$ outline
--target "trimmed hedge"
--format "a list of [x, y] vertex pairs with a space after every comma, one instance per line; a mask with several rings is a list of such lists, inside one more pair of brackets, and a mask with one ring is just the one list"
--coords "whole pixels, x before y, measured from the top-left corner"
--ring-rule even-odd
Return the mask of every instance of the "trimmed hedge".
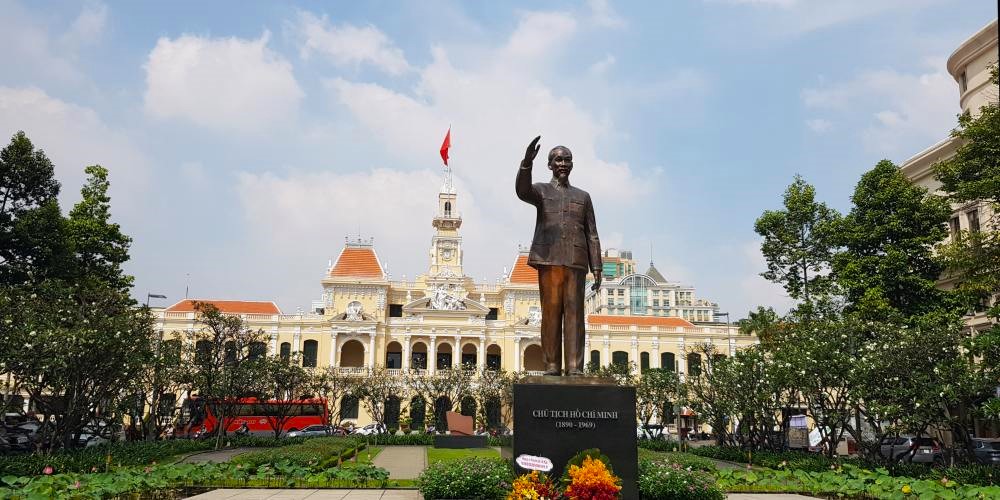
[[677, 441], [664, 439], [638, 439], [637, 442], [639, 448], [662, 452], [675, 451], [680, 449], [681, 447]]
[[436, 462], [423, 471], [418, 478], [419, 491], [426, 499], [460, 499], [501, 500], [506, 498], [515, 478], [513, 469], [507, 461], [499, 458], [472, 457], [460, 460]]
[[230, 462], [248, 467], [255, 468], [265, 464], [273, 464], [283, 462], [296, 466], [320, 470], [338, 465], [340, 461], [351, 457], [359, 450], [365, 447], [364, 443], [355, 438], [347, 437], [318, 437], [298, 444], [277, 448], [260, 450], [241, 454], [233, 458]]
[[[92, 447], [60, 450], [48, 455], [37, 453], [30, 453], [0, 456], [0, 477], [9, 475], [18, 476], [32, 476], [42, 474], [45, 467], [51, 466], [56, 473], [104, 471], [108, 468], [108, 454], [111, 467], [150, 465], [178, 455], [214, 449], [215, 439], [199, 440], [177, 440], [153, 441], [115, 442]], [[280, 439], [247, 436], [228, 438], [223, 441], [234, 447], [273, 447], [302, 443], [307, 438]]]

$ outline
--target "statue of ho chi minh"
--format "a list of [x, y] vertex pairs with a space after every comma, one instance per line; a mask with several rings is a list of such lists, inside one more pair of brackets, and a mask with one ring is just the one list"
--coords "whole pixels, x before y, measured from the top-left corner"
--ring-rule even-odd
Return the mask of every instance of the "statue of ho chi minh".
[[583, 375], [585, 350], [584, 290], [587, 271], [592, 272], [595, 280], [592, 290], [598, 290], [602, 280], [602, 265], [600, 245], [591, 198], [588, 193], [569, 184], [569, 176], [573, 168], [572, 153], [565, 146], [557, 146], [548, 153], [548, 167], [552, 174], [551, 181], [543, 183], [532, 183], [531, 174], [533, 162], [540, 148], [538, 135], [528, 146], [516, 177], [516, 194], [522, 200], [536, 207], [536, 224], [527, 264], [538, 270], [542, 309], [541, 330], [541, 342], [546, 375], [561, 375], [563, 371], [563, 354], [565, 354], [565, 373], [572, 376]]

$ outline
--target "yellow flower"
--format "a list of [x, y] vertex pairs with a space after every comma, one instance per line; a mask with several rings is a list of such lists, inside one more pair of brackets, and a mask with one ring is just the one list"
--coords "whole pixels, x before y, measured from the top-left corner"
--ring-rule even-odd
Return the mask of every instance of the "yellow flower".
[[901, 492], [905, 494], [910, 494], [912, 491], [911, 487], [909, 485], [905, 485], [901, 487]]

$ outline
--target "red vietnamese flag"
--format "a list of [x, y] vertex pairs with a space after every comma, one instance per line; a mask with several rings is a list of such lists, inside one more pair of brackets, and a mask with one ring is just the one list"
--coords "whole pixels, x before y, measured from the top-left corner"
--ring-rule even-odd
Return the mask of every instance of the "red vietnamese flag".
[[447, 166], [449, 157], [448, 151], [451, 147], [450, 132], [450, 126], [440, 149], [440, 154], [442, 158], [445, 165]]

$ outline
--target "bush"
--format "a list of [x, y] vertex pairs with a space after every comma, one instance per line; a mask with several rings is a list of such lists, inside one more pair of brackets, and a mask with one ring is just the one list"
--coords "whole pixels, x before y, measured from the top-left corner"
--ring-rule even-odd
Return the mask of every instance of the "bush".
[[638, 490], [641, 498], [657, 500], [661, 499], [670, 500], [722, 500], [727, 497], [717, 485], [714, 476], [700, 470], [685, 467], [675, 461], [661, 459], [659, 460], [642, 460], [639, 464]]
[[504, 436], [488, 436], [488, 445], [492, 447], [512, 447], [512, 436], [508, 435]]
[[353, 438], [337, 437], [319, 437], [294, 445], [245, 453], [234, 457], [230, 462], [252, 468], [256, 468], [264, 464], [287, 463], [296, 466], [318, 470], [337, 465], [340, 460], [351, 457], [364, 443]]
[[671, 452], [667, 453], [660, 453], [650, 460], [667, 462], [673, 464], [679, 464], [681, 468], [706, 472], [715, 472], [717, 468], [714, 462], [706, 458], [683, 452]]
[[647, 449], [653, 451], [674, 451], [680, 449], [680, 445], [677, 441], [664, 439], [638, 439], [637, 443], [639, 448]]
[[[974, 464], [942, 468], [934, 468], [928, 465], [917, 463], [896, 463], [888, 466], [865, 459], [848, 457], [828, 458], [822, 455], [797, 451], [776, 452], [768, 451], [754, 451], [752, 455], [753, 464], [772, 469], [800, 470], [810, 472], [822, 472], [848, 465], [871, 471], [883, 469], [892, 477], [902, 477], [938, 480], [945, 478], [964, 484], [987, 486], [1000, 484], [1000, 474], [996, 467]], [[690, 449], [690, 453], [699, 456], [740, 463], [747, 463], [747, 451], [736, 447], [727, 447], [710, 446]]]
[[408, 446], [428, 446], [433, 445], [434, 436], [427, 434], [410, 434], [398, 435], [383, 434], [373, 437], [373, 442], [379, 445]]
[[511, 467], [504, 459], [475, 457], [465, 459], [445, 462], [436, 462], [423, 471], [418, 479], [418, 489], [425, 499], [505, 499], [514, 481], [514, 473]]

